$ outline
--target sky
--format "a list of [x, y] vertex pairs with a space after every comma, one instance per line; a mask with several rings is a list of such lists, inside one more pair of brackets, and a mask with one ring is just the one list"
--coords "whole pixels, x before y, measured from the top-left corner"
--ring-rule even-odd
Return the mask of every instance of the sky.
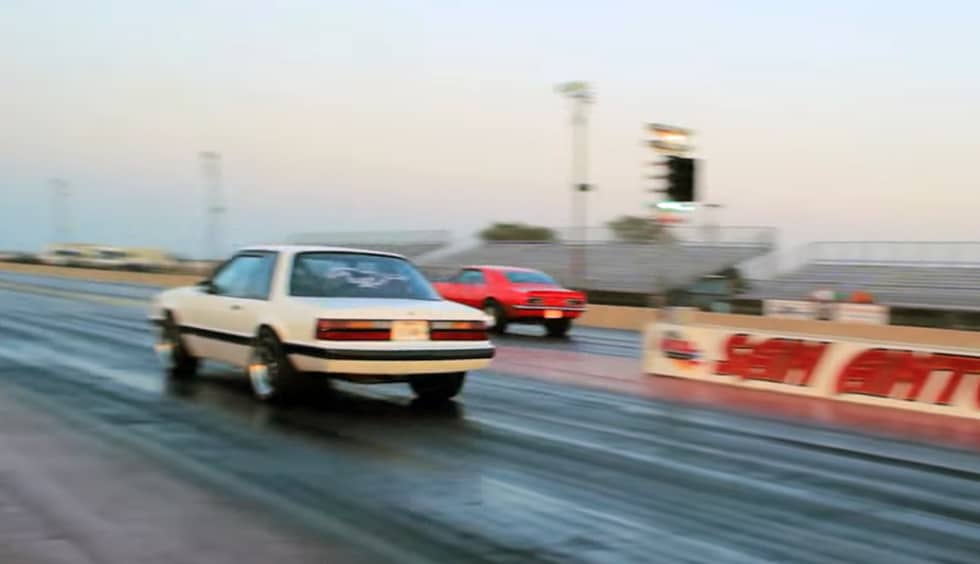
[[589, 80], [597, 95], [590, 113], [591, 171], [590, 222], [598, 225], [620, 215], [647, 213], [651, 153], [642, 144], [645, 122], [663, 122], [692, 128], [704, 200], [723, 205], [719, 218], [725, 224], [776, 227], [784, 249], [815, 240], [977, 240], [976, 211], [980, 206], [976, 133], [980, 131], [979, 4], [968, 2], [838, 1], [644, 2], [375, 0], [207, 1], [3, 0], [0, 8], [0, 249], [34, 250], [55, 239], [50, 178], [61, 177], [70, 182], [71, 238], [89, 242], [163, 247], [196, 256], [205, 251], [205, 192], [196, 155], [205, 150], [220, 152], [227, 204], [224, 246], [279, 241], [296, 232], [448, 228], [460, 236], [502, 219], [558, 226], [570, 224], [570, 135], [567, 103], [553, 91], [556, 83], [569, 80]]

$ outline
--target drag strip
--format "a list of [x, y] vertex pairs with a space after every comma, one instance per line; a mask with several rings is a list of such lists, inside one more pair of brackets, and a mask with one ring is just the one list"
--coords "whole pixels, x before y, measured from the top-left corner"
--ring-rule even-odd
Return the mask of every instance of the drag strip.
[[611, 356], [640, 359], [642, 351], [642, 340], [639, 332], [574, 326], [567, 338], [549, 338], [542, 327], [530, 325], [510, 325], [506, 334], [492, 337], [494, 342], [503, 345], [560, 350], [597, 355]]
[[[285, 408], [255, 403], [240, 373], [211, 364], [197, 381], [165, 379], [151, 351], [153, 339], [140, 299], [72, 298], [70, 287], [48, 288], [52, 293], [26, 292], [0, 286], [0, 381], [35, 399], [38, 405], [101, 433], [114, 434], [176, 468], [206, 468], [214, 487], [252, 498], [308, 527], [374, 550], [383, 562], [973, 562], [980, 551], [980, 456], [950, 449], [611, 394], [486, 371], [472, 374], [460, 401], [437, 409], [415, 403], [403, 385], [364, 387], [343, 384]], [[635, 335], [596, 332], [590, 348], [625, 353]], [[534, 337], [517, 335], [500, 340], [510, 346], [584, 347], [577, 332], [571, 341], [532, 345]]]
[[[641, 339], [639, 332], [579, 327], [574, 327], [568, 338], [560, 339], [546, 338], [544, 328], [531, 325], [511, 325], [506, 335], [495, 336], [493, 340], [502, 345], [542, 348], [630, 358], [639, 358], [641, 354]], [[17, 291], [69, 297], [75, 294], [101, 298], [121, 304], [141, 305], [147, 302], [163, 288], [142, 285], [99, 282], [6, 272], [0, 272], [0, 289], [4, 288]]]

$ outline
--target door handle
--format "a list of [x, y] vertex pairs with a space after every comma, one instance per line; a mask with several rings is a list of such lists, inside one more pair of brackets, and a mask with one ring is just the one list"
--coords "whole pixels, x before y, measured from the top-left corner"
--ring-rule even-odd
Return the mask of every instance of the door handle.
[[236, 304], [237, 305], [231, 305], [230, 308], [232, 310], [241, 310], [242, 308], [241, 306]]

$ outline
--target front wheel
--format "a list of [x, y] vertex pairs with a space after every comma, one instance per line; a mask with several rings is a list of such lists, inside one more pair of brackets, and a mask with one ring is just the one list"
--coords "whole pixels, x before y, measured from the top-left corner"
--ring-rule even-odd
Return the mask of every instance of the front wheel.
[[562, 338], [566, 336], [571, 326], [571, 320], [566, 318], [567, 319], [560, 319], [548, 320], [544, 323], [549, 337], [558, 338]]
[[179, 328], [172, 315], [168, 312], [161, 323], [158, 341], [153, 347], [170, 376], [177, 378], [189, 378], [195, 376], [200, 362], [187, 349], [180, 334]]
[[417, 376], [410, 380], [410, 385], [413, 391], [419, 399], [426, 401], [434, 401], [439, 402], [446, 401], [457, 395], [461, 390], [463, 386], [465, 378], [465, 373], [438, 374], [434, 374]]
[[281, 343], [275, 333], [267, 328], [262, 328], [254, 340], [247, 371], [253, 393], [256, 398], [263, 401], [282, 401], [292, 396], [296, 389], [300, 375], [292, 365], [285, 353]]

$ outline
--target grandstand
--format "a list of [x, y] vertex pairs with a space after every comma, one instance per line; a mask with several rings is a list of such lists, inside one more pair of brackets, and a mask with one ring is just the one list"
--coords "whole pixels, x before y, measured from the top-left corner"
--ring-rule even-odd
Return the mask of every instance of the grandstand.
[[[436, 278], [444, 277], [464, 265], [487, 264], [527, 267], [545, 271], [567, 286], [599, 291], [649, 294], [690, 286], [705, 276], [714, 274], [771, 251], [771, 232], [757, 228], [746, 236], [750, 232], [736, 228], [719, 228], [711, 232], [710, 241], [697, 236], [697, 231], [677, 231], [678, 236], [669, 242], [617, 242], [611, 237], [598, 237], [594, 232], [586, 245], [563, 242], [486, 242], [458, 252], [439, 256], [437, 260], [419, 261], [429, 275]], [[570, 269], [572, 254], [577, 247], [585, 248], [586, 280], [576, 280]]]
[[866, 291], [874, 295], [878, 303], [895, 307], [980, 311], [980, 243], [966, 242], [938, 243], [904, 242], [854, 242], [832, 243], [821, 242], [806, 247], [804, 264], [786, 273], [765, 281], [754, 281], [750, 290], [738, 298], [747, 300], [778, 299], [802, 299], [817, 289], [830, 289], [842, 292]]

